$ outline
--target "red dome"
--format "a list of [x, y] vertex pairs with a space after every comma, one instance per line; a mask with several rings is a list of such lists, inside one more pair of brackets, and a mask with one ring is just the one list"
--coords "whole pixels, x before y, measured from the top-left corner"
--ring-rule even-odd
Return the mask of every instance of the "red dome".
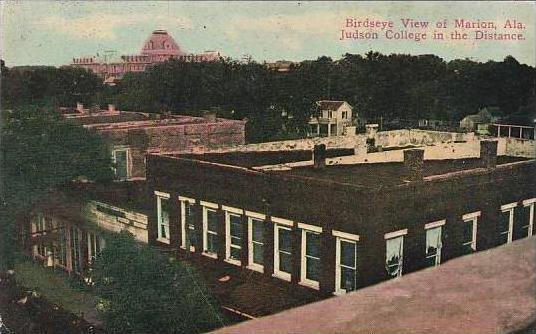
[[186, 54], [180, 50], [180, 48], [172, 37], [164, 30], [155, 30], [151, 35], [146, 41], [141, 51], [141, 55], [154, 56], [178, 56]]

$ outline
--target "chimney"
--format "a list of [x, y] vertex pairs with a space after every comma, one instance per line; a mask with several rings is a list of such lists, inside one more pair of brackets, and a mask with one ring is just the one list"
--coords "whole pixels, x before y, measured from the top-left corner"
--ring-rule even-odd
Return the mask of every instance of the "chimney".
[[113, 104], [108, 104], [108, 111], [112, 113], [116, 111], [115, 105]]
[[76, 109], [79, 113], [83, 113], [84, 111], [84, 105], [82, 103], [78, 102], [77, 103]]
[[326, 145], [324, 144], [316, 144], [314, 147], [313, 152], [313, 156], [314, 168], [324, 168], [326, 164]]
[[216, 111], [210, 110], [212, 111], [205, 111], [203, 112], [203, 116], [207, 122], [212, 122], [212, 123], [217, 121], [217, 115]]
[[481, 166], [485, 168], [495, 168], [497, 164], [497, 152], [498, 142], [494, 140], [481, 140], [480, 143], [480, 156]]
[[403, 151], [404, 155], [404, 166], [406, 170], [408, 181], [418, 181], [422, 180], [424, 176], [423, 172], [424, 162], [424, 149], [408, 149]]

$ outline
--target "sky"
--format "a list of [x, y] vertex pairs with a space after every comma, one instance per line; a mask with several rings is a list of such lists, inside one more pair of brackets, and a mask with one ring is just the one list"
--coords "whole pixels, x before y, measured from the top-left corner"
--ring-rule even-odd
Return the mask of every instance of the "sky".
[[[309, 2], [305, 1], [265, 2], [243, 2], [119, 1], [90, 1], [82, 2], [60, 1], [0, 1], [0, 55], [8, 67], [22, 65], [62, 65], [70, 63], [73, 57], [92, 56], [107, 50], [117, 51], [117, 55], [138, 53], [147, 37], [155, 29], [167, 29], [183, 50], [192, 53], [200, 53], [207, 50], [218, 50], [222, 55], [237, 59], [250, 56], [257, 61], [293, 60], [315, 59], [324, 55], [337, 59], [346, 53], [363, 54], [371, 50], [383, 53], [435, 54], [445, 59], [468, 58], [478, 61], [499, 60], [510, 54], [520, 62], [534, 66], [536, 57], [535, 2], [342, 2]], [[400, 19], [412, 19], [429, 22], [428, 39], [423, 41], [385, 39], [385, 30], [377, 30], [381, 38], [374, 40], [340, 40], [342, 29], [356, 31], [345, 27], [347, 18], [359, 20], [394, 21], [393, 34], [403, 29]], [[447, 19], [447, 29], [438, 29], [448, 35], [454, 30], [454, 19], [495, 21], [499, 29], [494, 32], [523, 33], [525, 41], [473, 41], [474, 30], [466, 30], [471, 39], [461, 41], [431, 39], [436, 23]], [[523, 29], [502, 29], [506, 20], [515, 20], [523, 25]], [[412, 32], [425, 32], [418, 28]]]

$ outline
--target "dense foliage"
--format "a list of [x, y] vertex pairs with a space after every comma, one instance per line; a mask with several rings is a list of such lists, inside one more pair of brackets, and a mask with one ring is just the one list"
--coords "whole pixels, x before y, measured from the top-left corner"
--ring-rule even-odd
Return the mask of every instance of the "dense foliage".
[[90, 180], [111, 179], [112, 175], [110, 154], [104, 140], [97, 134], [82, 127], [67, 122], [52, 108], [25, 105], [10, 110], [2, 109], [0, 140], [2, 175], [2, 211], [0, 226], [0, 263], [9, 266], [12, 259], [7, 257], [13, 254], [13, 250], [15, 234], [15, 216], [29, 208], [40, 198], [55, 187], [75, 179], [81, 178]]
[[102, 298], [100, 309], [102, 318], [109, 333], [202, 333], [224, 325], [223, 320], [216, 308], [213, 300], [199, 277], [189, 265], [167, 257], [159, 251], [148, 246], [137, 243], [129, 232], [111, 235], [107, 240], [106, 248], [100, 253], [91, 274], [97, 292]]
[[95, 75], [73, 68], [12, 68], [6, 78], [5, 103], [14, 105], [44, 98], [53, 100], [63, 105], [73, 105], [78, 100], [87, 103], [114, 103], [123, 110], [154, 112], [170, 111], [200, 115], [203, 109], [219, 107], [223, 116], [250, 120], [247, 137], [251, 141], [271, 140], [283, 137], [303, 135], [313, 102], [320, 99], [339, 99], [348, 101], [363, 116], [369, 119], [410, 119], [427, 118], [456, 121], [485, 107], [498, 107], [505, 116], [518, 112], [535, 92], [536, 69], [519, 63], [510, 55], [500, 62], [492, 61], [481, 63], [466, 59], [447, 61], [433, 55], [414, 56], [399, 54], [385, 55], [371, 51], [364, 56], [349, 54], [335, 61], [324, 56], [312, 61], [304, 61], [291, 67], [289, 71], [283, 73], [267, 69], [263, 64], [228, 60], [212, 63], [188, 63], [172, 61], [156, 65], [144, 73], [128, 73], [116, 87], [104, 86]]

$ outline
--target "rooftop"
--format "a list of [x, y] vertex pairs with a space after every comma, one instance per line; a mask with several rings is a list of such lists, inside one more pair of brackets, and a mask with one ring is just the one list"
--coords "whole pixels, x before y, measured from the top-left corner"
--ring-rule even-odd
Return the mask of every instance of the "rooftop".
[[216, 333], [320, 333], [515, 333], [533, 333], [536, 322], [536, 300], [534, 293], [536, 286], [536, 239], [532, 237], [514, 242], [497, 248], [452, 260], [436, 268], [431, 268], [411, 274], [339, 297], [335, 297], [260, 319], [250, 321], [230, 327], [217, 330]]

